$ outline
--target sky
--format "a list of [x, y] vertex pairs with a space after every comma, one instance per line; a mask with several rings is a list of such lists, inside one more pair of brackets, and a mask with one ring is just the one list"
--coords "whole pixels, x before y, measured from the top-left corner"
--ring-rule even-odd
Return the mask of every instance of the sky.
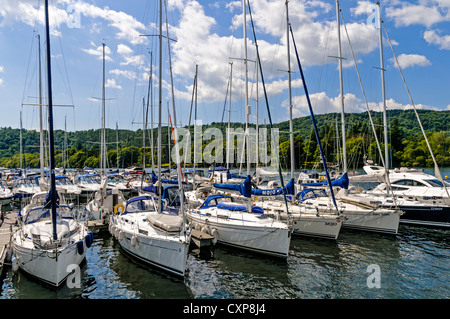
[[[160, 63], [161, 79], [162, 123], [167, 123], [169, 109], [173, 120], [172, 105], [175, 101], [177, 125], [184, 126], [195, 121], [191, 106], [197, 105], [197, 119], [204, 123], [227, 122], [229, 113], [232, 122], [245, 122], [245, 55], [242, 1], [186, 0], [166, 0], [163, 6], [163, 31], [162, 52], [161, 64], [159, 57], [159, 0], [121, 0], [49, 0], [51, 33], [52, 82], [55, 128], [73, 131], [101, 128], [102, 107], [102, 44], [105, 43], [105, 121], [107, 127], [136, 130], [142, 127], [144, 106], [149, 95], [155, 123], [158, 117]], [[414, 104], [419, 109], [450, 110], [450, 0], [380, 0], [386, 104], [387, 109], [410, 109], [412, 105], [388, 39], [392, 44]], [[46, 100], [44, 0], [0, 1], [0, 127], [20, 128], [21, 116], [23, 129], [39, 129], [39, 110], [37, 106], [39, 93], [38, 34], [40, 38], [44, 104]], [[250, 0], [251, 17], [246, 7], [248, 96], [250, 107], [249, 122], [268, 123], [267, 103], [274, 123], [289, 120], [288, 65], [285, 0]], [[288, 0], [289, 19], [315, 114], [341, 112], [338, 58], [338, 38], [335, 0]], [[340, 22], [343, 71], [344, 110], [349, 112], [381, 111], [383, 107], [379, 31], [375, 1], [339, 1], [343, 18]], [[291, 92], [294, 118], [310, 115], [292, 39], [290, 37]], [[251, 21], [253, 21], [262, 68], [262, 76], [256, 72], [256, 48]], [[193, 87], [197, 69], [196, 103]], [[361, 79], [361, 85], [356, 72], [355, 60]], [[228, 88], [231, 79], [231, 93]]]

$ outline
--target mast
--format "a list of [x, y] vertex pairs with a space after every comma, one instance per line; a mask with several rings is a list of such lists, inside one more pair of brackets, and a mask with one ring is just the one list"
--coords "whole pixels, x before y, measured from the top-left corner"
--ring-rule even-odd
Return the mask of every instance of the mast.
[[50, 36], [49, 27], [48, 0], [45, 0], [45, 20], [46, 42], [46, 50], [47, 72], [47, 78], [48, 86], [47, 84], [48, 94], [48, 112], [49, 134], [50, 166], [50, 193], [51, 213], [51, 217], [53, 229], [53, 240], [57, 240], [56, 219], [56, 199], [57, 199], [56, 195], [55, 170], [54, 145], [53, 122], [53, 112], [52, 91], [51, 68]]
[[336, 7], [337, 23], [338, 45], [338, 56], [339, 70], [340, 92], [340, 98], [339, 98], [341, 106], [341, 123], [342, 135], [343, 161], [342, 159], [343, 165], [343, 173], [347, 173], [348, 168], [347, 167], [346, 141], [345, 122], [344, 100], [343, 87], [343, 83], [342, 60], [341, 46], [340, 23], [340, 16], [339, 12], [340, 12], [339, 0], [336, 0]]
[[289, 0], [286, 0], [285, 4], [286, 6], [286, 20], [287, 52], [288, 74], [289, 103], [289, 123], [290, 131], [289, 129], [290, 139], [290, 146], [291, 168], [291, 179], [294, 179], [295, 161], [294, 149], [293, 126], [293, 121], [292, 116], [293, 108], [291, 90], [291, 79], [290, 56], [290, 46], [289, 27], [289, 23], [288, 4]]
[[[385, 166], [386, 178], [388, 178], [389, 170], [389, 160], [388, 145], [387, 122], [386, 100], [385, 93], [384, 61], [383, 52], [382, 36], [381, 19], [381, 15], [380, 2], [376, 0], [376, 4], [378, 7], [379, 38], [380, 56], [380, 65], [382, 90], [383, 112], [383, 120], [384, 134], [385, 152], [384, 156], [385, 160]], [[387, 196], [389, 196], [389, 185], [388, 182], [386, 188], [387, 192]]]
[[246, 119], [246, 124], [245, 135], [246, 139], [247, 161], [247, 175], [250, 175], [250, 156], [249, 133], [249, 123], [250, 107], [248, 97], [248, 76], [247, 53], [247, 45], [246, 22], [246, 9], [245, 0], [243, 0], [243, 27], [244, 49], [244, 53], [245, 75], [245, 97]]
[[142, 105], [143, 111], [143, 166], [141, 180], [141, 189], [143, 188], [143, 184], [145, 177], [146, 157], [146, 129], [147, 123], [145, 103], [145, 99], [144, 97], [142, 101], [143, 103], [143, 107]]
[[162, 129], [161, 125], [162, 117], [161, 119], [162, 111], [162, 0], [159, 0], [159, 77], [158, 75], [159, 82], [158, 89], [159, 93], [158, 108], [159, 112], [158, 117], [158, 183], [159, 187], [158, 196], [158, 212], [162, 214], [162, 191], [161, 186], [162, 188], [161, 177], [161, 139]]
[[227, 136], [227, 143], [226, 141], [227, 149], [227, 161], [226, 159], [227, 165], [227, 171], [229, 168], [229, 159], [230, 145], [230, 141], [231, 143], [229, 136], [231, 128], [230, 125], [232, 124], [230, 123], [231, 117], [231, 105], [232, 85], [232, 74], [233, 62], [229, 62], [230, 66], [230, 76], [229, 85], [230, 89], [229, 98], [228, 117]]
[[42, 86], [41, 79], [42, 81], [41, 70], [41, 53], [40, 40], [40, 36], [39, 34], [37, 35], [38, 41], [38, 56], [39, 62], [38, 60], [39, 74], [39, 107], [40, 129], [40, 171], [42, 182], [44, 179], [44, 143], [43, 132], [43, 128], [42, 99]]
[[107, 176], [105, 171], [106, 167], [106, 149], [105, 128], [105, 43], [102, 43], [103, 49], [103, 73], [102, 94], [102, 116], [101, 123], [102, 121], [101, 136], [101, 167], [103, 176]]

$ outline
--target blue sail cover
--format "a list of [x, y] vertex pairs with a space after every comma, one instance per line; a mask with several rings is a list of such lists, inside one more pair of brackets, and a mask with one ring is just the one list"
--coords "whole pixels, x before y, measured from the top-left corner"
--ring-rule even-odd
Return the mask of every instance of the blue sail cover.
[[228, 190], [233, 191], [237, 191], [241, 193], [244, 197], [250, 198], [252, 192], [250, 179], [252, 178], [248, 175], [245, 180], [242, 184], [227, 184], [213, 183], [213, 186], [216, 188]]
[[227, 170], [227, 179], [234, 179], [232, 178], [244, 179], [248, 176], [245, 175], [233, 174], [228, 171], [230, 170]]
[[[252, 189], [251, 192], [252, 195], [261, 196], [274, 196], [283, 195], [283, 188], [279, 187], [281, 188], [267, 189]], [[294, 179], [291, 179], [286, 185], [284, 189], [285, 189], [287, 195], [293, 195], [295, 194], [295, 190]]]
[[[164, 179], [162, 177], [161, 181], [162, 183], [171, 184], [178, 184], [178, 180]], [[156, 174], [152, 170], [152, 175], [151, 180], [152, 178], [152, 184], [155, 184], [158, 180], [158, 178]], [[182, 181], [182, 184], [186, 184], [186, 182], [184, 181]]]
[[[217, 206], [217, 208], [222, 209], [224, 209], [232, 211], [237, 211], [248, 212], [247, 206], [244, 204], [229, 202], [220, 202]], [[252, 206], [252, 212], [255, 213], [264, 214], [264, 210], [260, 207], [256, 206]]]
[[[349, 179], [347, 173], [344, 173], [342, 177], [337, 180], [331, 181], [331, 185], [333, 186], [337, 186], [346, 189], [348, 189], [349, 185]], [[324, 186], [328, 185], [328, 182], [324, 181], [325, 182], [311, 183], [305, 183], [301, 185], [306, 186], [310, 186], [315, 187], [320, 186]]]

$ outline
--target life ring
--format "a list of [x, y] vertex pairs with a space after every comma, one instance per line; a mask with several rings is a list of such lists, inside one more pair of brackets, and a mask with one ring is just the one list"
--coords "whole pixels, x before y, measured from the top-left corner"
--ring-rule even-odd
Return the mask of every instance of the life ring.
[[211, 236], [213, 236], [212, 242], [214, 246], [217, 242], [218, 238], [218, 232], [216, 228], [213, 228], [211, 231]]
[[118, 204], [114, 206], [114, 213], [117, 214], [119, 208], [122, 208], [121, 213], [125, 211], [125, 206], [122, 204]]

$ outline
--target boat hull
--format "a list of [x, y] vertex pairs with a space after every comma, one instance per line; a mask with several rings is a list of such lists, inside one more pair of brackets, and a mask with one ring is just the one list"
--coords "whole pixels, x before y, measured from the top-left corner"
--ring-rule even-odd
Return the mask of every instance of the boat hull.
[[339, 217], [331, 218], [326, 218], [311, 216], [300, 216], [299, 218], [293, 217], [292, 224], [293, 234], [298, 235], [304, 236], [313, 237], [336, 240], [338, 237], [343, 224], [343, 220]]
[[180, 277], [185, 276], [187, 258], [189, 250], [190, 239], [190, 235], [184, 236], [175, 236], [171, 235], [163, 236], [150, 236], [138, 233], [121, 226], [116, 220], [113, 220], [112, 231], [119, 242], [122, 249], [129, 255], [141, 262], [152, 267], [156, 268]]
[[400, 219], [400, 224], [419, 226], [431, 227], [442, 228], [450, 229], [450, 206], [421, 206], [418, 205], [414, 206], [400, 206], [400, 209], [405, 212]]
[[14, 255], [18, 260], [19, 268], [26, 273], [48, 285], [55, 287], [61, 286], [72, 272], [74, 264], [75, 265], [79, 266], [85, 258], [86, 250], [86, 244], [83, 239], [83, 252], [81, 255], [78, 251], [76, 242], [62, 249], [50, 250], [30, 249], [13, 242]]
[[234, 223], [229, 220], [220, 222], [201, 214], [189, 212], [187, 215], [189, 222], [195, 225], [199, 228], [208, 227], [210, 232], [215, 228], [217, 232], [217, 242], [226, 245], [241, 249], [277, 257], [287, 258], [289, 252], [289, 248], [291, 236], [291, 230], [287, 227], [276, 227], [239, 225], [238, 223]]
[[394, 235], [398, 233], [398, 229], [400, 220], [401, 211], [394, 211], [390, 210], [384, 211], [374, 211], [360, 212], [344, 211], [343, 214], [347, 217], [343, 224], [343, 228], [365, 231], [381, 233]]

